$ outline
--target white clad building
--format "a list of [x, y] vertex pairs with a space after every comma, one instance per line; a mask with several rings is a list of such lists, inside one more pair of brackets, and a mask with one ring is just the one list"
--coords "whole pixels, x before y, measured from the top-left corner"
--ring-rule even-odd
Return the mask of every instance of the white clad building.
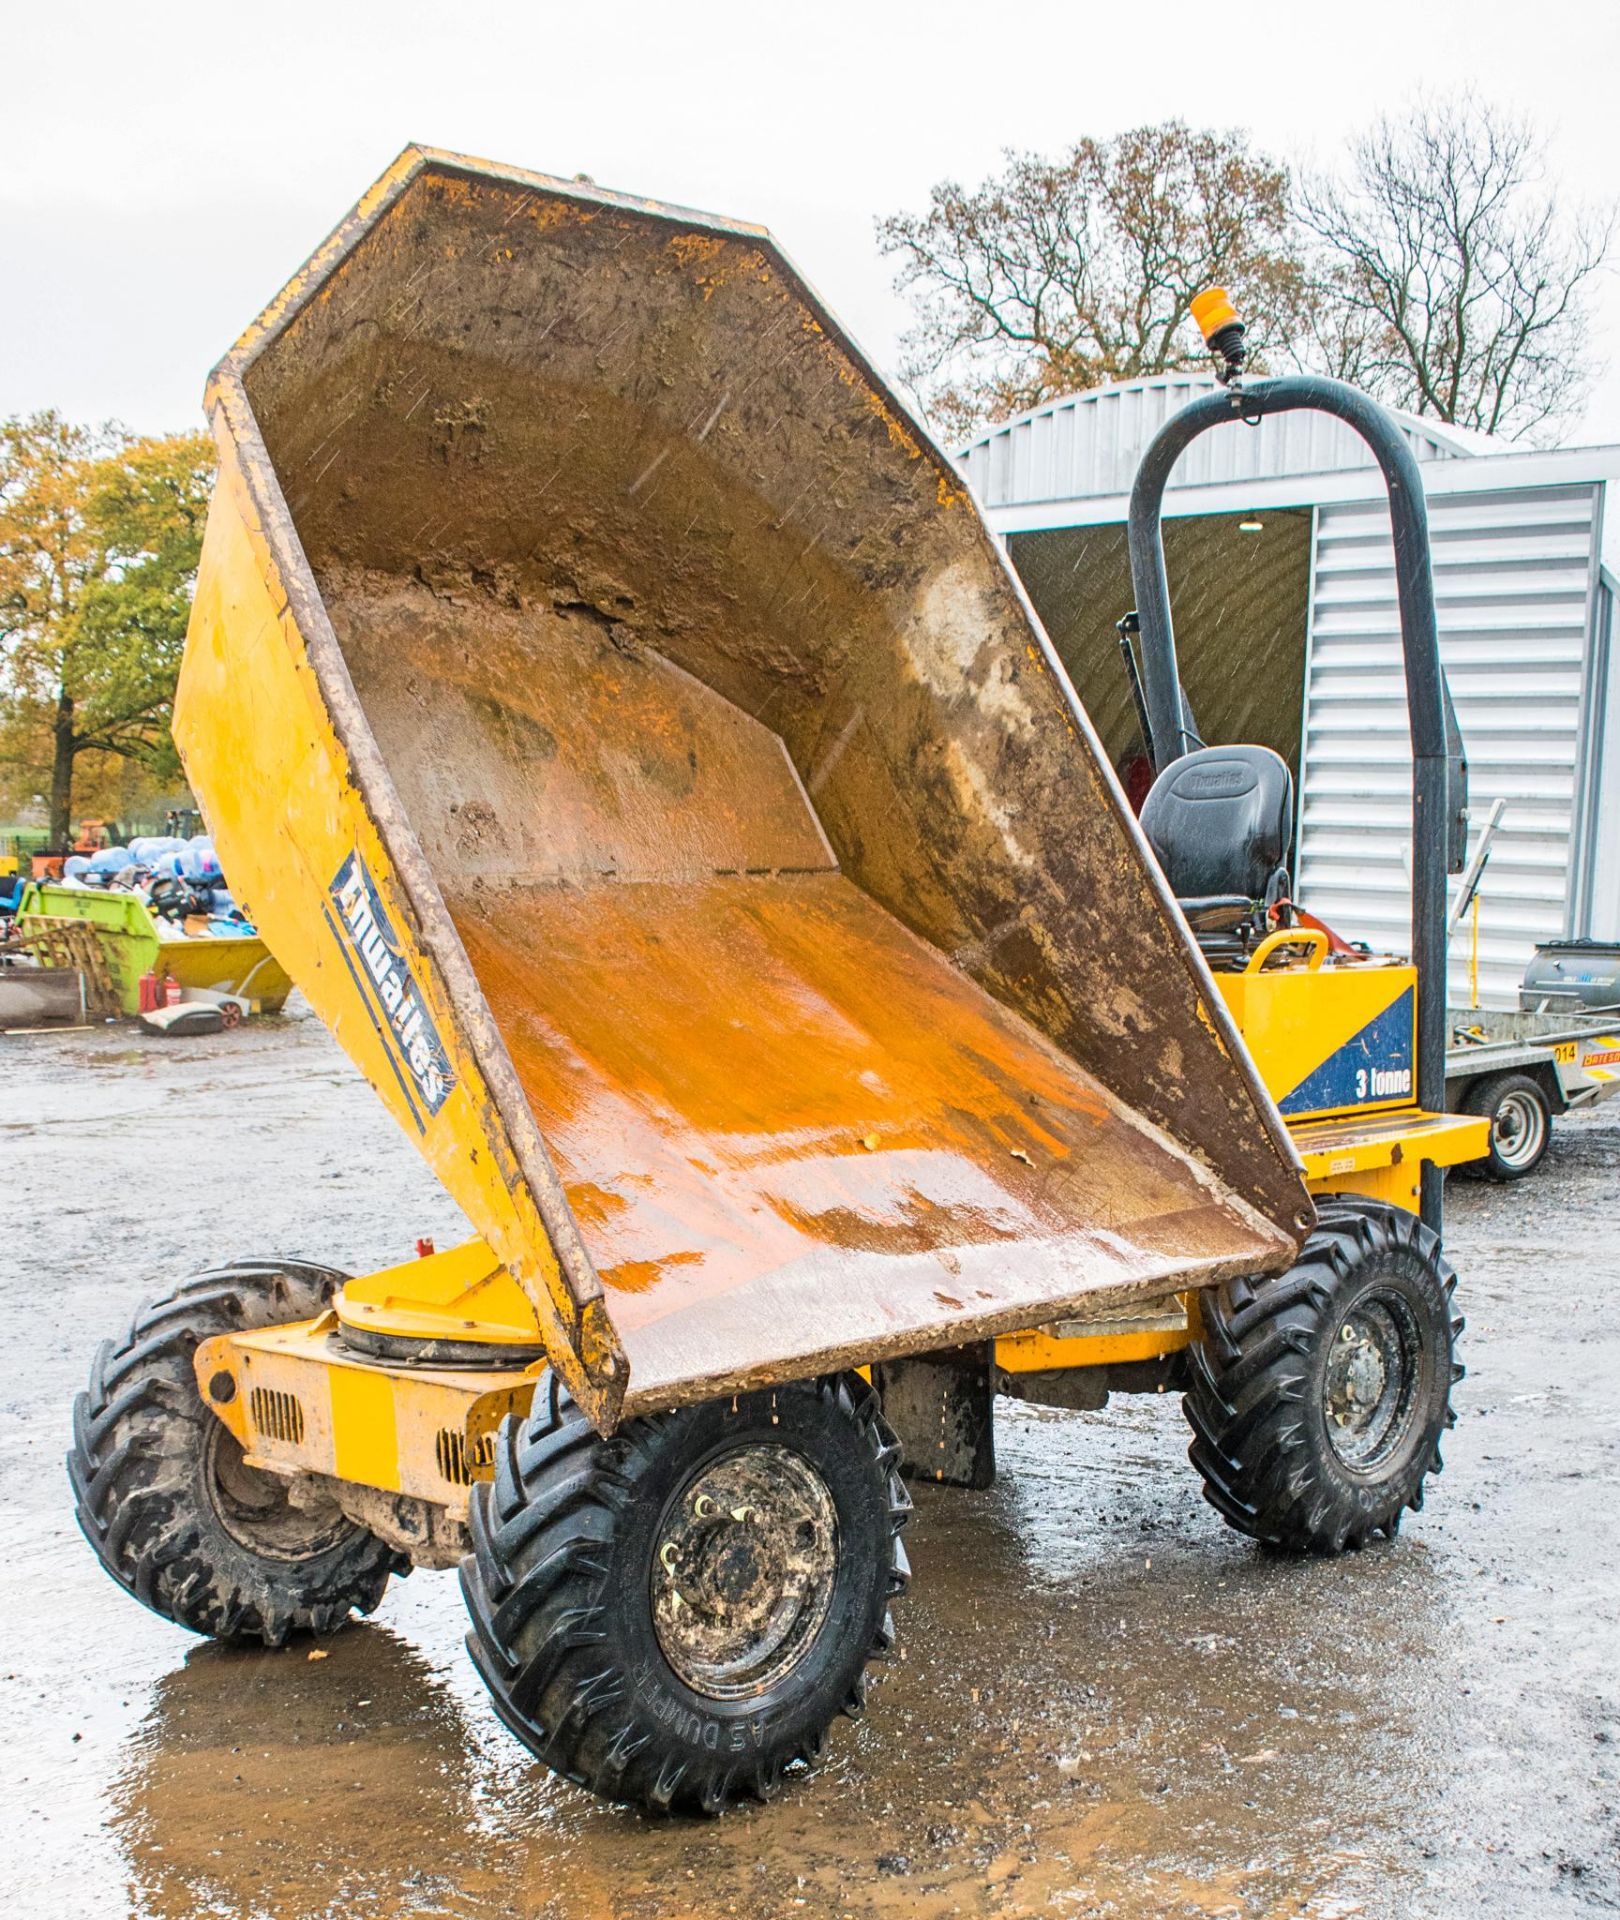
[[[1294, 769], [1299, 796], [1296, 895], [1348, 938], [1403, 950], [1409, 929], [1410, 766], [1392, 551], [1382, 478], [1359, 437], [1327, 415], [1290, 414], [1210, 430], [1182, 456], [1165, 497], [1166, 550], [1183, 681], [1202, 737], [1211, 743], [1250, 739], [1276, 748]], [[1425, 475], [1443, 657], [1469, 759], [1473, 830], [1500, 796], [1506, 804], [1479, 898], [1476, 975], [1483, 1004], [1516, 1005], [1519, 979], [1539, 939], [1620, 939], [1620, 672], [1612, 668], [1617, 525], [1605, 565], [1605, 496], [1620, 476], [1620, 446], [1531, 452], [1412, 416], [1398, 415]], [[1129, 488], [1141, 453], [1169, 413], [1215, 385], [1212, 375], [1182, 373], [1109, 386], [1043, 406], [987, 431], [958, 456], [1117, 764], [1139, 787], [1142, 746], [1113, 622], [1133, 604], [1124, 541]], [[1467, 1004], [1475, 960], [1473, 923], [1465, 920], [1452, 947], [1452, 1000]]]

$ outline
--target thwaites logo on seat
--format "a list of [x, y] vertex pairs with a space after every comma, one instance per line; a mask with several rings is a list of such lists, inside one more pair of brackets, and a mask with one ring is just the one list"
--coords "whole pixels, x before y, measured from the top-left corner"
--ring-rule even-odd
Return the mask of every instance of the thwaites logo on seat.
[[454, 1084], [454, 1075], [422, 994], [402, 954], [398, 938], [363, 859], [356, 850], [345, 859], [329, 889], [336, 912], [336, 926], [384, 1038], [409, 1084], [430, 1116], [438, 1113]]

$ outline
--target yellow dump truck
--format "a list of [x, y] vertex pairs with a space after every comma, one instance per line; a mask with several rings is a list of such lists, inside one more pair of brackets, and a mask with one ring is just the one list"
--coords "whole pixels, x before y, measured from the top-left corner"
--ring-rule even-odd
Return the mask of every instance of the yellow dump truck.
[[1211, 1495], [1251, 1534], [1325, 1552], [1392, 1530], [1436, 1463], [1454, 1370], [1450, 1272], [1411, 1192], [1426, 1116], [1411, 1115], [1404, 1190], [1315, 1209], [1297, 1149], [1053, 651], [957, 474], [761, 228], [435, 152], [407, 150], [218, 367], [207, 394], [220, 460], [174, 722], [188, 777], [262, 935], [473, 1224], [469, 1245], [357, 1279], [282, 1259], [211, 1271], [149, 1305], [96, 1359], [70, 1462], [81, 1524], [109, 1571], [153, 1609], [204, 1634], [269, 1642], [340, 1626], [405, 1565], [461, 1566], [473, 1656], [505, 1723], [560, 1774], [654, 1809], [710, 1810], [773, 1790], [860, 1701], [905, 1578], [903, 1470], [983, 1485], [995, 1392], [1094, 1406], [1111, 1390], [1193, 1384]]

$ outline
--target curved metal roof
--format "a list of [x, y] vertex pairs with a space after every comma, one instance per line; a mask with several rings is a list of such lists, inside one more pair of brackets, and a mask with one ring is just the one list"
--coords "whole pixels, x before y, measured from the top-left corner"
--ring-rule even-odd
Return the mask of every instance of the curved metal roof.
[[[956, 454], [980, 500], [989, 508], [1037, 501], [1113, 496], [1128, 492], [1143, 450], [1171, 413], [1218, 385], [1212, 373], [1186, 371], [1115, 383], [1048, 402], [986, 430]], [[1371, 453], [1351, 429], [1325, 415], [1301, 412], [1268, 417], [1252, 427], [1236, 422], [1203, 435], [1181, 459], [1172, 484], [1179, 488], [1373, 466]], [[1439, 461], [1506, 449], [1488, 437], [1398, 411], [1394, 415], [1421, 462]]]

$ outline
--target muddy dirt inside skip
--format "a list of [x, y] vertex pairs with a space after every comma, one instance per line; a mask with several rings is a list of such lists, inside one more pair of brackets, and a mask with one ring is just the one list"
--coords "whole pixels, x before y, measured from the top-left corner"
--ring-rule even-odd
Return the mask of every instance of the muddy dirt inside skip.
[[1001, 1407], [1001, 1482], [987, 1495], [922, 1490], [908, 1541], [916, 1577], [899, 1621], [905, 1657], [884, 1670], [864, 1722], [836, 1729], [827, 1766], [774, 1805], [709, 1824], [664, 1824], [602, 1805], [545, 1773], [499, 1727], [461, 1650], [462, 1609], [452, 1576], [420, 1574], [392, 1586], [377, 1616], [330, 1640], [270, 1654], [204, 1646], [147, 1614], [104, 1576], [75, 1530], [62, 1463], [70, 1405], [95, 1347], [150, 1290], [220, 1258], [280, 1250], [359, 1269], [405, 1258], [417, 1233], [451, 1245], [462, 1223], [325, 1033], [294, 1001], [291, 1017], [203, 1041], [144, 1042], [124, 1030], [1, 1041], [6, 1357], [0, 1462], [8, 1547], [1, 1573], [4, 1911], [27, 1916], [205, 1915], [660, 1920], [709, 1915], [1352, 1916], [1552, 1915], [1620, 1910], [1620, 1340], [1620, 1109], [1561, 1122], [1545, 1169], [1517, 1189], [1451, 1183], [1449, 1240], [1469, 1321], [1459, 1423], [1428, 1506], [1397, 1540], [1336, 1563], [1281, 1562], [1227, 1532], [1200, 1499], [1173, 1400], [1122, 1400], [1095, 1416]]

